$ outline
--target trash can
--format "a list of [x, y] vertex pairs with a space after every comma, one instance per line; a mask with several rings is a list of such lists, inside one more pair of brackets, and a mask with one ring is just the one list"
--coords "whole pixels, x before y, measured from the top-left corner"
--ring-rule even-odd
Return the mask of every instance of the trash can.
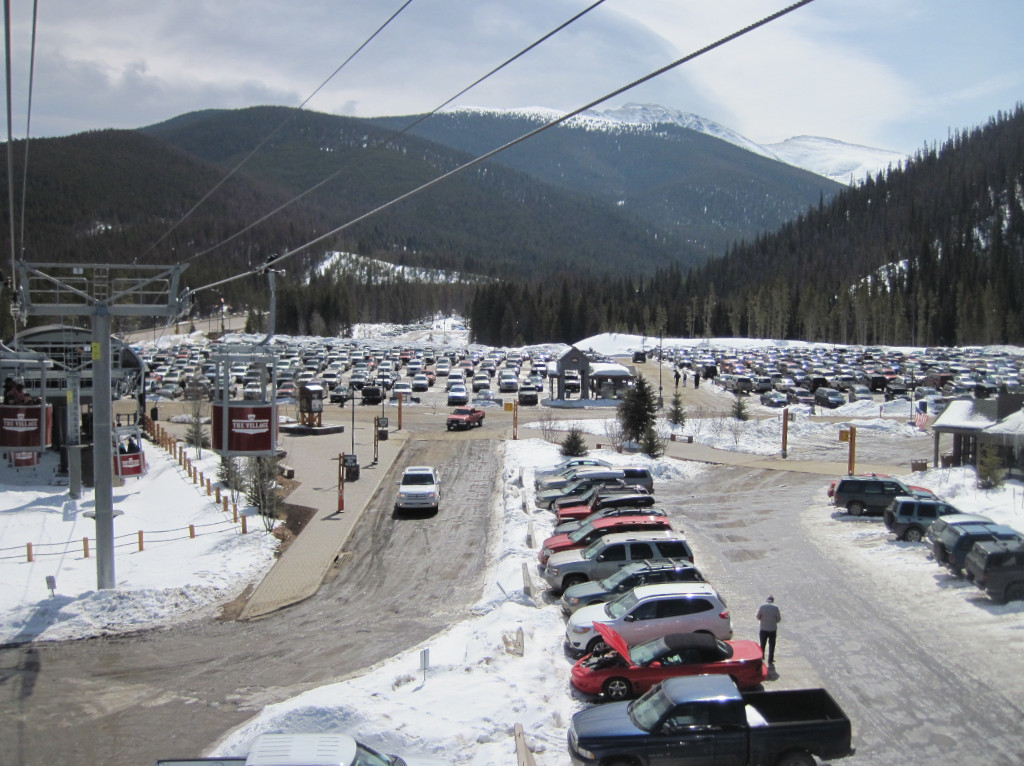
[[156, 422], [158, 419], [158, 407], [155, 406], [150, 409], [150, 418], [152, 422]]
[[347, 465], [345, 468], [345, 482], [358, 480], [360, 475], [360, 467], [357, 463], [353, 465]]
[[922, 472], [927, 471], [928, 467], [928, 461], [919, 459], [920, 460], [911, 460], [911, 472]]
[[388, 440], [388, 434], [389, 432], [387, 428], [378, 428], [377, 432], [377, 436], [379, 441], [383, 441]]

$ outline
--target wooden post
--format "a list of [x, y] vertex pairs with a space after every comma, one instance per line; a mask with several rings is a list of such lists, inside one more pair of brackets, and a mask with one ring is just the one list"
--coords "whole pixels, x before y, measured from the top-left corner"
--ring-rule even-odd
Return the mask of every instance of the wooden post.
[[222, 500], [223, 511], [225, 514], [228, 513], [228, 498], [225, 494], [225, 496], [223, 496], [221, 500]]
[[89, 545], [89, 541], [88, 537], [83, 537], [83, 546], [84, 558], [88, 559], [90, 556]]
[[218, 484], [215, 488], [215, 502], [220, 505], [221, 499], [221, 488]]
[[233, 513], [233, 522], [236, 523], [238, 522], [238, 513], [237, 504], [232, 503]]
[[211, 496], [213, 494], [212, 487], [211, 479], [207, 478], [205, 483], [206, 487], [206, 492], [207, 496]]
[[143, 530], [138, 530], [138, 549], [141, 553], [144, 549], [144, 537]]
[[849, 475], [853, 476], [855, 471], [856, 451], [856, 426], [851, 426], [849, 430], [850, 434], [849, 441], [848, 474]]
[[241, 518], [241, 534], [247, 534], [247, 517], [243, 515]]
[[196, 537], [195, 528], [194, 524], [189, 524], [189, 528], [190, 538], [194, 539]]
[[786, 458], [788, 454], [788, 433], [789, 411], [789, 407], [783, 409], [782, 438], [782, 457]]
[[34, 561], [33, 552], [33, 546], [31, 542], [26, 543], [27, 549], [27, 561], [30, 563]]

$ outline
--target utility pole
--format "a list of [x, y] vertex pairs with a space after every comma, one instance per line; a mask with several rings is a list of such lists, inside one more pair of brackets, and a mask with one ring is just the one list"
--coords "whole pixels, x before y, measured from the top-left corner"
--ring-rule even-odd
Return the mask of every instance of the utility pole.
[[178, 296], [178, 284], [184, 265], [170, 266], [115, 265], [29, 264], [18, 263], [20, 303], [25, 316], [90, 317], [92, 325], [91, 359], [92, 363], [93, 459], [97, 553], [97, 589], [113, 589], [116, 585], [113, 540], [113, 505], [111, 347], [111, 317], [163, 317], [171, 319], [181, 316], [187, 308], [187, 295]]

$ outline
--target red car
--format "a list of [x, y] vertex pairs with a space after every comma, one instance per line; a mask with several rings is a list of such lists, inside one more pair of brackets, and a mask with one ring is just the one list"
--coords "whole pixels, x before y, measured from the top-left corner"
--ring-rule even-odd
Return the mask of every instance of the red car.
[[556, 514], [559, 523], [576, 520], [583, 520], [597, 511], [613, 507], [629, 507], [635, 509], [636, 513], [640, 514], [644, 513], [643, 508], [652, 507], [655, 503], [654, 496], [637, 488], [633, 488], [639, 491], [626, 493], [608, 493], [596, 495], [590, 503], [565, 505], [557, 507]]
[[545, 541], [538, 555], [541, 564], [545, 565], [552, 554], [564, 551], [584, 548], [599, 537], [618, 532], [673, 530], [670, 521], [665, 515], [626, 515], [622, 516], [607, 517], [586, 522], [571, 533], [554, 535]]
[[594, 624], [610, 648], [604, 652], [589, 654], [580, 659], [572, 668], [571, 683], [578, 691], [592, 695], [603, 695], [605, 700], [624, 700], [643, 694], [656, 684], [671, 677], [708, 674], [728, 674], [741, 690], [759, 687], [767, 678], [768, 672], [759, 643], [748, 640], [723, 641], [705, 633], [673, 634], [630, 648], [618, 633], [603, 624]]

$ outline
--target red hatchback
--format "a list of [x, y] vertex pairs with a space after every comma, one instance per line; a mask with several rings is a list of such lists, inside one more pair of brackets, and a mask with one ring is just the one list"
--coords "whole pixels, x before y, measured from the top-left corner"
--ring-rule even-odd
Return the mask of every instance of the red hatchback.
[[725, 674], [730, 676], [741, 690], [759, 687], [767, 678], [768, 672], [759, 643], [749, 640], [723, 641], [705, 633], [673, 634], [629, 648], [622, 637], [612, 629], [600, 623], [594, 624], [611, 649], [586, 655], [575, 664], [571, 672], [571, 684], [582, 693], [593, 695], [603, 695], [606, 700], [622, 700], [641, 695], [658, 683], [672, 677], [707, 674]]
[[665, 515], [625, 515], [598, 519], [585, 522], [577, 529], [571, 533], [554, 535], [545, 541], [538, 555], [541, 564], [545, 565], [552, 554], [564, 551], [584, 548], [597, 538], [613, 533], [622, 532], [672, 530], [670, 520]]

